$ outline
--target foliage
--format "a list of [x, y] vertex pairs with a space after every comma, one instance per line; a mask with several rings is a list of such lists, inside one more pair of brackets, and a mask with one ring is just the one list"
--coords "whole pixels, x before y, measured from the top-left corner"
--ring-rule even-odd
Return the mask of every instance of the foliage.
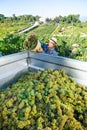
[[[80, 60], [87, 61], [87, 26], [87, 22], [81, 23], [79, 20], [79, 15], [70, 15], [62, 17], [62, 16], [55, 17], [55, 19], [53, 20], [47, 18], [47, 24], [43, 24], [39, 26], [39, 27], [32, 30], [23, 35], [15, 34], [15, 32], [17, 33], [18, 31], [23, 29], [24, 28], [31, 26], [36, 20], [38, 21], [40, 17], [38, 16], [27, 15], [17, 16], [14, 13], [12, 17], [5, 17], [4, 15], [0, 14], [0, 18], [4, 20], [2, 21], [4, 22], [0, 21], [0, 51], [2, 51], [3, 55], [11, 54], [17, 52], [22, 51], [23, 49], [23, 45], [22, 45], [24, 41], [32, 32], [36, 33], [37, 36], [39, 40], [45, 43], [48, 43], [48, 39], [49, 39], [53, 36], [57, 38], [58, 42], [58, 44], [56, 48], [59, 53], [60, 56], [63, 56]], [[75, 43], [79, 45], [78, 51], [76, 53], [72, 54], [72, 44], [74, 44]], [[4, 40], [10, 38], [8, 41]], [[10, 40], [12, 39], [11, 38], [14, 40], [15, 41]], [[17, 38], [14, 39], [14, 37], [15, 37]], [[13, 45], [14, 42], [16, 43]], [[17, 42], [17, 46], [16, 44]], [[19, 37], [21, 38], [18, 38]]]
[[35, 16], [37, 17], [30, 15], [28, 15], [16, 16], [14, 13], [12, 17], [5, 17], [4, 15], [0, 15], [0, 20], [1, 18], [0, 23], [0, 37], [1, 41], [4, 37], [6, 37], [7, 34], [9, 33], [9, 34], [17, 32], [19, 32], [17, 31], [27, 27], [31, 26], [37, 19], [38, 22], [39, 16]]
[[[58, 40], [57, 51], [59, 51], [59, 55], [62, 56], [71, 58], [80, 60], [87, 61], [87, 38], [80, 38], [80, 36], [75, 36], [73, 37], [57, 37]], [[72, 49], [73, 51], [72, 46], [75, 42], [76, 43], [80, 46], [76, 49], [78, 50], [74, 53], [72, 53]]]
[[0, 14], [0, 22], [3, 23], [5, 19], [5, 16], [2, 14]]
[[81, 21], [79, 19], [80, 15], [78, 13], [77, 15], [73, 15], [63, 16], [65, 17], [61, 16], [55, 17], [54, 20], [55, 21], [58, 23], [68, 23], [68, 24], [73, 22], [74, 23], [79, 23]]
[[31, 31], [26, 35], [28, 35], [33, 32], [37, 34], [35, 35], [37, 35], [39, 40], [44, 42], [48, 42], [48, 38], [49, 40], [52, 36], [52, 33], [57, 26], [57, 25], [51, 23], [43, 25], [38, 28], [35, 29]]
[[0, 40], [0, 51], [2, 51], [2, 54], [5, 55], [15, 53], [23, 50], [23, 48], [24, 36], [20, 35], [16, 34], [18, 35], [14, 34], [9, 34], [11, 35], [7, 35], [7, 37], [6, 37], [2, 40]]
[[[67, 24], [63, 25], [61, 24], [57, 26], [58, 27], [54, 30], [53, 35], [57, 38], [58, 42], [57, 49], [59, 51], [59, 55], [72, 58], [80, 60], [87, 61], [87, 34], [85, 33], [83, 33], [87, 30], [86, 26], [85, 28], [86, 23], [82, 23], [84, 24], [80, 23], [82, 24], [73, 25], [73, 27], [69, 25], [65, 25]], [[78, 50], [79, 51], [75, 51], [77, 52], [73, 54], [71, 53], [72, 51], [72, 45], [75, 43], [79, 45]], [[80, 29], [78, 26], [78, 25], [82, 26]]]

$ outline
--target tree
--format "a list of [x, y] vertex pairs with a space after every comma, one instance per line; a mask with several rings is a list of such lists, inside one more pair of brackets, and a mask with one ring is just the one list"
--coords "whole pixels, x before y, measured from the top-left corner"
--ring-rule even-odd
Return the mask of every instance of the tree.
[[0, 14], [0, 21], [3, 22], [4, 22], [5, 16], [2, 14]]
[[17, 18], [15, 14], [13, 14], [13, 20], [17, 20]]
[[66, 18], [67, 23], [73, 23], [71, 22], [76, 23], [80, 22], [79, 18], [81, 16], [79, 15], [68, 15]]
[[50, 18], [46, 18], [46, 22], [50, 22]]
[[59, 17], [55, 17], [54, 20], [56, 23], [59, 23]]

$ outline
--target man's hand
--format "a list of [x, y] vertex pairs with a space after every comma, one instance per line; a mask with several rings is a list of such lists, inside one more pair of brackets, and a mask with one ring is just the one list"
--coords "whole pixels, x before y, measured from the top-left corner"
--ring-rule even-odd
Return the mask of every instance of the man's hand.
[[41, 53], [43, 52], [43, 49], [41, 48], [39, 48], [35, 51]]

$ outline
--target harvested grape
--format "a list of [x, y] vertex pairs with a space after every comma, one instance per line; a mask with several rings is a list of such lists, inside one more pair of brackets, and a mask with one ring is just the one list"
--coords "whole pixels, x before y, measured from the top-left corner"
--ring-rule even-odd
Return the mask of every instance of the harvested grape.
[[50, 70], [40, 71], [40, 70], [36, 72], [30, 72], [27, 74], [21, 77], [13, 86], [9, 87], [4, 91], [0, 91], [0, 129], [5, 130], [56, 130], [87, 130], [87, 90], [85, 86], [76, 83], [76, 81], [67, 75], [64, 70]]

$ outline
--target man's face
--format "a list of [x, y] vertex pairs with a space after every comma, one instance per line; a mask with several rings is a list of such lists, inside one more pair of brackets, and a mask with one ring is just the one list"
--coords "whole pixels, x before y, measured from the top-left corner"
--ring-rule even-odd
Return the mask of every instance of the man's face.
[[55, 42], [54, 42], [51, 40], [49, 40], [48, 44], [48, 48], [54, 48], [56, 46]]

